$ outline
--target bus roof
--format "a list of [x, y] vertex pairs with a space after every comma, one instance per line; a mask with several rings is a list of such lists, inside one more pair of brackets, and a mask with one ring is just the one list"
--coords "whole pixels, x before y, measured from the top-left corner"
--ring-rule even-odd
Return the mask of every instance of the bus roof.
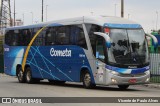
[[47, 22], [36, 24], [24, 26], [18, 26], [7, 28], [5, 29], [8, 30], [23, 29], [35, 28], [40, 27], [47, 26], [45, 25], [52, 26], [56, 26], [71, 25], [78, 24], [87, 23], [94, 24], [106, 27], [115, 28], [142, 28], [140, 24], [137, 24], [137, 23], [123, 18], [110, 16], [82, 16], [84, 17], [79, 17], [66, 19], [58, 20]]

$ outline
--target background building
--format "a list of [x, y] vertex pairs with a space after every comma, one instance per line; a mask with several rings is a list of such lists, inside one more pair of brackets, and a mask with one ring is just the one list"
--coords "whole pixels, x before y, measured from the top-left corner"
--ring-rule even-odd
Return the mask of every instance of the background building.
[[22, 26], [23, 24], [22, 20], [20, 19], [16, 19], [15, 22], [15, 26]]

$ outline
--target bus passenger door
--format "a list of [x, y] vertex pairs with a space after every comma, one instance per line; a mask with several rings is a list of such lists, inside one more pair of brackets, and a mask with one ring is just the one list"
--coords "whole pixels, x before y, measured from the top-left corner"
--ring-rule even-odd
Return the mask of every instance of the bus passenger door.
[[105, 64], [106, 57], [105, 52], [105, 41], [103, 37], [101, 36], [96, 35], [96, 49], [95, 47], [96, 51], [96, 55], [95, 53], [96, 57], [96, 66], [97, 70], [95, 78], [96, 82], [96, 83], [101, 84], [105, 84], [106, 80], [105, 81], [106, 77]]

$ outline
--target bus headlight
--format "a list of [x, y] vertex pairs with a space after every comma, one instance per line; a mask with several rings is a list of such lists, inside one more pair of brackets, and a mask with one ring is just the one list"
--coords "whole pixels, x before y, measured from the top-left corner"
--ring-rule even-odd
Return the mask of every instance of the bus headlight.
[[150, 75], [150, 71], [148, 70], [144, 72], [144, 73], [148, 75], [149, 73]]
[[113, 78], [111, 78], [111, 80], [113, 83], [117, 83], [117, 80]]
[[145, 82], [149, 82], [150, 80], [150, 78], [147, 78]]

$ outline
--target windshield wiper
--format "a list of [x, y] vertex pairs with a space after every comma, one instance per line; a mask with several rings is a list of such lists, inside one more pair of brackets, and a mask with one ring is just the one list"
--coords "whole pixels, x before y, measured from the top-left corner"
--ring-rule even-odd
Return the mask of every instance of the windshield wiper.
[[142, 60], [140, 55], [138, 53], [136, 49], [134, 52], [131, 52], [135, 54], [135, 56], [133, 57], [132, 53], [131, 56], [132, 54], [132, 58], [135, 58], [132, 60], [135, 61], [136, 63], [136, 60], [137, 62], [136, 57], [138, 57], [138, 59], [141, 65], [143, 66], [144, 64]]

